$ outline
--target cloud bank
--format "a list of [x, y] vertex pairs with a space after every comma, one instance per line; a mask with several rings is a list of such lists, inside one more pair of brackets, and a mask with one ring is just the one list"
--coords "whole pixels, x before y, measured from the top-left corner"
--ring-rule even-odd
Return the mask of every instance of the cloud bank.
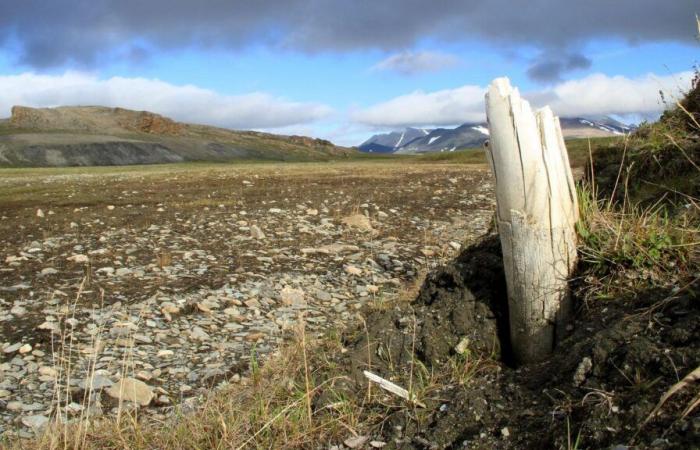
[[[684, 72], [666, 76], [658, 76], [651, 74], [634, 78], [593, 74], [581, 79], [563, 82], [543, 90], [528, 92], [523, 94], [536, 108], [549, 104], [556, 114], [563, 117], [609, 115], [636, 115], [653, 118], [667, 107], [662, 102], [659, 92], [663, 91], [667, 99], [679, 98], [682, 93], [690, 87], [693, 72]], [[418, 91], [397, 97], [370, 107], [352, 112], [351, 117], [356, 123], [378, 128], [399, 128], [409, 126], [452, 126], [468, 122], [485, 122], [484, 97], [487, 87], [468, 85], [457, 88], [432, 92]]]
[[[12, 49], [21, 62], [35, 68], [69, 65], [92, 66], [117, 54], [142, 56], [152, 50], [203, 47], [235, 49], [251, 45], [264, 45], [307, 52], [377, 49], [392, 51], [409, 48], [422, 41], [464, 42], [472, 39], [483, 40], [501, 48], [526, 46], [542, 50], [546, 55], [565, 55], [591, 39], [619, 39], [633, 43], [665, 41], [692, 42], [697, 0], [676, 0], [664, 2], [657, 0], [593, 0], [573, 2], [557, 0], [437, 0], [427, 3], [422, 0], [367, 0], [345, 1], [310, 0], [200, 0], [90, 0], [24, 0], [3, 2], [0, 18], [0, 44]], [[546, 56], [532, 66], [546, 62]]]
[[180, 121], [218, 126], [237, 129], [273, 129], [311, 123], [329, 116], [332, 112], [331, 108], [321, 104], [296, 102], [259, 92], [233, 96], [220, 94], [210, 90], [191, 85], [180, 86], [154, 79], [117, 77], [102, 79], [92, 75], [75, 72], [67, 72], [62, 75], [41, 75], [30, 73], [0, 77], [0, 117], [8, 117], [13, 105], [44, 107], [68, 105], [94, 105], [119, 107], [156, 112]]

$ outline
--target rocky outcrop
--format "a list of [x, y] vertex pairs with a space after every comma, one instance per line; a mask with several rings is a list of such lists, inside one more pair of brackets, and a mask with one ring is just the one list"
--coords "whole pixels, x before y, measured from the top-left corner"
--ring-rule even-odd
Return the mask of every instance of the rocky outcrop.
[[181, 135], [185, 127], [184, 125], [157, 114], [145, 111], [134, 111], [122, 108], [86, 107], [32, 108], [23, 106], [13, 106], [10, 121], [12, 127], [39, 131], [64, 130], [87, 132], [104, 132], [127, 131], [161, 135]]
[[176, 122], [171, 119], [164, 117], [160, 115], [145, 111], [136, 112], [120, 108], [115, 108], [115, 113], [118, 118], [117, 123], [128, 130], [159, 135], [181, 135], [184, 129], [183, 124]]

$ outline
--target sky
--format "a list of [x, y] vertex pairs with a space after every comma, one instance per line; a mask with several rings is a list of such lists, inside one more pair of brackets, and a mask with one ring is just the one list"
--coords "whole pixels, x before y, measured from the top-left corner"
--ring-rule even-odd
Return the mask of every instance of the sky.
[[450, 127], [485, 120], [483, 96], [490, 80], [506, 75], [537, 108], [548, 104], [561, 117], [612, 115], [628, 122], [656, 119], [660, 112], [689, 88], [700, 49], [695, 13], [700, 13], [700, 2], [693, 0], [489, 0], [197, 0], [0, 0], [0, 117], [9, 117], [11, 106], [105, 105], [152, 111], [182, 121], [240, 129], [253, 129], [283, 134], [300, 134], [328, 139], [340, 145], [358, 145], [373, 134], [408, 127]]

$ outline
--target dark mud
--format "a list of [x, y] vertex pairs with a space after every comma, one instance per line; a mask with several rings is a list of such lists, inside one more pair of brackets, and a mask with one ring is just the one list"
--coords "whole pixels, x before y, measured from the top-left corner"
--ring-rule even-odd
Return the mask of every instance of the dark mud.
[[[366, 393], [367, 385], [361, 371], [368, 369], [403, 386], [412, 385], [426, 408], [408, 407], [396, 398], [385, 401], [379, 414], [385, 418], [373, 433], [380, 433], [392, 449], [494, 448], [515, 449], [584, 448], [591, 449], [700, 448], [700, 418], [698, 409], [682, 418], [682, 411], [699, 391], [695, 384], [679, 392], [647, 424], [643, 423], [664, 393], [675, 383], [700, 365], [700, 285], [689, 286], [673, 294], [663, 290], [648, 291], [634, 297], [579, 304], [570, 332], [548, 360], [538, 364], [516, 368], [511, 365], [508, 341], [505, 283], [497, 237], [492, 236], [463, 251], [458, 258], [429, 276], [414, 302], [390, 310], [369, 312], [364, 326], [346, 336], [347, 353], [341, 359], [353, 382], [345, 386], [359, 396]], [[461, 355], [454, 349], [467, 337], [469, 349]], [[321, 396], [318, 403], [329, 400]]]

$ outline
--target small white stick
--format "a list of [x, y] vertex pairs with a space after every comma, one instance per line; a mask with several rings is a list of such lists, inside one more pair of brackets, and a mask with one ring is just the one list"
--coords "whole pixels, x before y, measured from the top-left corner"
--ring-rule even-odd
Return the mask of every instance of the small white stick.
[[379, 376], [368, 371], [363, 371], [364, 375], [371, 381], [377, 383], [381, 388], [398, 396], [420, 407], [425, 408], [426, 406], [420, 402], [405, 389]]

